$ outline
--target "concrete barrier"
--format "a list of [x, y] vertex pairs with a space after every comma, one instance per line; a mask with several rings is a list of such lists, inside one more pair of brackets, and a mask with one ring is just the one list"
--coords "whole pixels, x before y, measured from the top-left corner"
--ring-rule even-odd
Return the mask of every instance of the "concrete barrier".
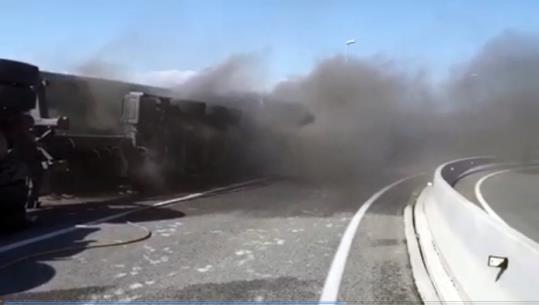
[[[436, 170], [432, 184], [423, 191], [415, 207], [416, 230], [424, 256], [424, 263], [442, 301], [484, 302], [489, 301], [539, 301], [539, 244], [520, 238], [486, 213], [455, 190], [453, 186], [459, 179], [479, 168], [488, 168], [493, 162], [493, 158], [474, 158], [454, 161], [442, 165]], [[492, 255], [493, 257], [489, 267], [489, 259]], [[501, 265], [496, 267], [491, 265]]]

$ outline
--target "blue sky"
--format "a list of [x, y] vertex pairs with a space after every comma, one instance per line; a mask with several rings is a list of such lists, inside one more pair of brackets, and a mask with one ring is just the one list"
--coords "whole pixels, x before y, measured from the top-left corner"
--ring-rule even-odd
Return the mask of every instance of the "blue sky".
[[453, 64], [468, 58], [487, 40], [507, 29], [529, 33], [539, 32], [539, 1], [466, 1], [462, 0], [442, 1], [399, 1], [237, 0], [194, 0], [190, 1], [172, 0], [88, 0], [14, 1], [0, 0], [0, 57], [29, 61], [53, 71], [69, 71], [82, 62], [96, 58], [113, 63], [132, 73], [147, 73], [166, 70], [195, 71], [220, 62], [232, 54], [243, 53], [259, 54], [265, 59], [270, 79], [275, 80], [305, 73], [320, 59], [344, 52], [344, 40], [355, 38], [358, 43], [351, 48], [350, 53], [356, 56], [383, 55], [413, 66], [425, 66], [440, 76]]

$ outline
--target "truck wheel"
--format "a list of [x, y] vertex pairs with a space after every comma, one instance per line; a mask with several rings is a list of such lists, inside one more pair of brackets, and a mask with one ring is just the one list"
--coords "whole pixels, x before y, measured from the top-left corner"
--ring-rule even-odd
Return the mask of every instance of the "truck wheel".
[[12, 185], [0, 186], [0, 192], [2, 199], [2, 204], [0, 207], [0, 230], [14, 230], [22, 228], [27, 224], [26, 217], [26, 203], [28, 199], [28, 187], [23, 181]]
[[28, 177], [27, 171], [22, 163], [8, 157], [0, 161], [0, 228], [4, 230], [9, 230], [21, 228], [26, 225], [26, 204], [29, 196]]
[[22, 85], [28, 86], [35, 85], [39, 84], [40, 79], [40, 75], [38, 67], [26, 63], [3, 59], [0, 59], [0, 83], [6, 83]]

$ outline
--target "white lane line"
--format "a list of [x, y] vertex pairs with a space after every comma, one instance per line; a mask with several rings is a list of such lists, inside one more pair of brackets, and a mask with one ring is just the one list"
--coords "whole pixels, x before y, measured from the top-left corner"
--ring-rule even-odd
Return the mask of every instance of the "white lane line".
[[474, 189], [475, 195], [482, 207], [490, 216], [506, 226], [509, 226], [505, 222], [490, 206], [487, 202], [483, 195], [481, 191], [481, 187], [484, 182], [488, 179], [494, 176], [511, 171], [513, 169], [505, 169], [503, 170], [499, 170], [484, 176], [475, 183]]
[[531, 247], [536, 252], [538, 248], [538, 243], [519, 231], [515, 229], [503, 220], [490, 206], [484, 197], [481, 191], [481, 187], [484, 182], [488, 179], [494, 176], [511, 171], [533, 168], [537, 168], [538, 166], [534, 165], [501, 170], [491, 173], [481, 178], [475, 185], [474, 189], [476, 198], [486, 212], [488, 214], [502, 225], [508, 233], [521, 242]]
[[72, 232], [82, 227], [98, 224], [112, 220], [121, 218], [130, 214], [151, 208], [164, 206], [169, 204], [183, 202], [204, 196], [213, 193], [236, 188], [268, 180], [268, 178], [257, 178], [238, 183], [220, 187], [214, 188], [204, 192], [194, 193], [184, 196], [158, 202], [148, 206], [145, 206], [132, 210], [115, 214], [95, 220], [79, 224], [37, 236], [16, 242], [0, 247], [0, 253], [2, 253], [34, 243]]
[[398, 180], [384, 187], [370, 197], [367, 201], [363, 203], [350, 222], [345, 231], [334, 257], [324, 285], [321, 296], [320, 302], [333, 302], [337, 301], [341, 280], [354, 236], [361, 221], [366, 212], [372, 204], [386, 192], [395, 186], [405, 181], [420, 176], [418, 175], [412, 175]]
[[484, 182], [494, 176], [508, 172], [539, 167], [538, 165], [534, 165], [530, 166], [523, 166], [496, 171], [486, 175], [477, 181], [474, 188], [475, 195], [477, 199], [485, 211], [492, 217], [504, 225], [509, 226], [490, 206], [487, 202], [483, 195], [481, 191], [481, 187]]

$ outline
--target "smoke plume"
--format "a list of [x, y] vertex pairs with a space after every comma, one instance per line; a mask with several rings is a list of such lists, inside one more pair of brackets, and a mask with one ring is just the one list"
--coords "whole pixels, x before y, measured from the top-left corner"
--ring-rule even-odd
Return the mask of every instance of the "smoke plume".
[[539, 113], [539, 36], [512, 32], [504, 32], [486, 43], [478, 53], [469, 60], [456, 68], [447, 83], [447, 98], [443, 101], [453, 107], [449, 121], [459, 132], [457, 141], [460, 146], [513, 158], [530, 158], [537, 146], [538, 142], [536, 134], [539, 124], [537, 117]]
[[291, 158], [291, 164], [301, 164], [308, 175], [318, 175], [329, 177], [336, 175], [353, 176], [398, 165], [420, 163], [427, 159], [433, 163], [453, 158], [482, 154], [495, 155], [515, 160], [527, 160], [534, 157], [539, 143], [536, 133], [539, 127], [539, 36], [512, 32], [504, 32], [489, 41], [470, 59], [454, 67], [448, 78], [439, 85], [434, 85], [423, 71], [404, 71], [394, 62], [377, 57], [364, 59], [355, 58], [346, 61], [341, 57], [328, 58], [317, 65], [311, 73], [298, 80], [283, 82], [276, 87], [272, 94], [282, 100], [296, 101], [306, 106], [317, 118], [314, 123], [297, 131], [294, 143], [297, 156]]
[[[537, 139], [539, 104], [539, 36], [512, 32], [504, 32], [485, 43], [474, 56], [453, 67], [447, 78], [443, 82], [432, 83], [428, 72], [418, 69], [411, 71], [395, 61], [379, 56], [362, 58], [335, 56], [322, 60], [307, 74], [299, 78], [279, 83], [269, 92], [265, 92], [265, 59], [252, 54], [231, 56], [222, 63], [195, 73], [183, 83], [172, 88], [177, 97], [236, 105], [251, 104], [247, 116], [265, 128], [252, 129], [250, 137], [256, 145], [244, 150], [245, 158], [282, 172], [316, 178], [357, 177], [406, 164], [437, 163], [448, 159], [481, 154], [499, 155], [515, 159], [530, 158], [539, 144]], [[292, 108], [284, 105], [296, 105], [315, 117], [310, 124], [290, 124], [304, 121], [300, 115], [291, 120]]]
[[302, 162], [290, 162], [301, 166], [300, 171], [310, 175], [331, 177], [341, 175], [352, 176], [377, 168], [395, 160], [404, 158], [425, 140], [424, 132], [431, 110], [426, 106], [430, 101], [431, 96], [428, 82], [422, 73], [403, 73], [394, 62], [380, 58], [360, 59], [353, 58], [346, 60], [341, 56], [325, 59], [318, 64], [310, 74], [298, 80], [280, 83], [271, 94], [279, 100], [287, 100], [301, 103], [315, 116], [315, 122], [299, 130], [291, 144], [297, 156], [292, 158]]
[[[263, 149], [251, 150], [252, 157], [263, 162], [271, 162], [271, 167], [290, 173], [312, 177], [348, 177], [363, 176], [366, 172], [381, 171], [399, 165], [429, 162], [433, 164], [448, 159], [481, 154], [498, 155], [515, 159], [529, 158], [538, 144], [535, 135], [539, 123], [536, 117], [539, 111], [539, 36], [505, 31], [489, 41], [471, 58], [455, 66], [445, 80], [435, 84], [425, 70], [404, 68], [398, 62], [379, 56], [360, 58], [336, 56], [321, 60], [308, 75], [277, 84], [271, 92], [263, 94], [263, 66], [256, 56], [240, 55], [232, 56], [217, 66], [206, 69], [175, 89], [181, 96], [209, 101], [216, 100], [232, 102], [249, 100], [252, 104], [259, 105], [261, 100], [278, 105], [284, 102], [299, 105], [314, 116], [314, 122], [306, 125], [286, 125], [282, 111], [253, 117], [265, 119], [263, 123], [271, 130], [257, 136], [266, 141]], [[275, 146], [268, 145], [268, 133]]]
[[262, 57], [253, 54], [244, 54], [240, 55], [234, 55], [229, 57], [223, 62], [219, 64], [205, 69], [194, 75], [183, 83], [175, 87], [174, 90], [179, 97], [203, 100], [209, 100], [216, 98], [229, 96], [233, 99], [234, 95], [244, 95], [247, 93], [260, 92], [263, 88], [265, 76]]

